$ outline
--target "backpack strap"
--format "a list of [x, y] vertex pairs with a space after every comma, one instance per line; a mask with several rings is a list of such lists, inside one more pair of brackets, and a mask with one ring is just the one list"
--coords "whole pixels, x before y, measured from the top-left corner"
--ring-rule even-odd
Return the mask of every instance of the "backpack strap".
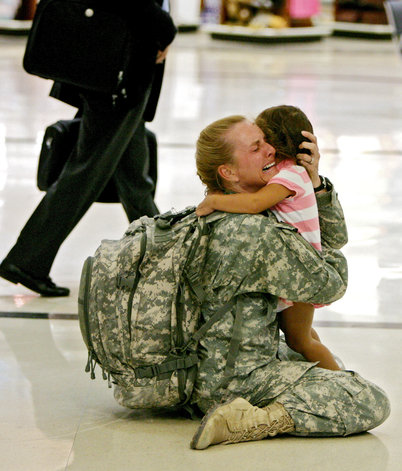
[[[139, 281], [140, 273], [137, 269], [135, 276], [130, 276], [124, 277], [120, 275], [116, 275], [116, 288], [128, 288], [134, 291]], [[140, 251], [138, 259], [138, 267], [140, 266], [143, 260], [146, 251], [147, 241], [147, 237], [146, 230], [144, 227], [141, 232], [142, 232], [140, 243]]]
[[[208, 237], [210, 232], [210, 223], [223, 218], [223, 213], [218, 213], [203, 217], [198, 217], [197, 223], [196, 223], [199, 228], [199, 236], [197, 242], [193, 244], [192, 249], [188, 255], [186, 266], [183, 272], [183, 276], [201, 305], [204, 302], [206, 295], [201, 279], [203, 268], [204, 267], [198, 263], [194, 270], [193, 259], [196, 251], [202, 238], [204, 237]], [[208, 216], [214, 216], [212, 218]]]
[[177, 212], [173, 210], [164, 213], [159, 215], [154, 216], [156, 223], [156, 227], [159, 229], [165, 230], [170, 228], [177, 222], [191, 214], [195, 212], [195, 206], [191, 206]]
[[230, 380], [233, 375], [234, 371], [235, 362], [238, 355], [241, 338], [241, 331], [243, 320], [243, 313], [242, 304], [239, 298], [237, 301], [236, 310], [231, 339], [224, 372], [224, 378], [222, 382], [221, 387], [226, 387]]
[[235, 298], [233, 298], [219, 308], [211, 318], [200, 327], [192, 336], [190, 340], [184, 348], [187, 349], [191, 343], [195, 342], [198, 343], [198, 342], [212, 326], [214, 324], [218, 321], [232, 308], [235, 303]]
[[[233, 298], [225, 304], [206, 322], [195, 332], [187, 344], [179, 350], [178, 356], [163, 363], [134, 368], [134, 371], [137, 378], [150, 378], [174, 371], [180, 369], [187, 369], [197, 364], [199, 362], [197, 353], [185, 354], [193, 342], [198, 342], [212, 325], [222, 318], [231, 308], [235, 302], [235, 298]], [[180, 355], [181, 352], [184, 355]]]
[[[201, 280], [201, 274], [203, 269], [203, 265], [198, 263], [194, 264], [193, 261], [201, 243], [201, 240], [209, 235], [209, 227], [206, 222], [205, 218], [197, 218], [199, 219], [193, 223], [198, 229], [198, 237], [193, 243], [191, 248], [188, 254], [185, 266], [183, 270], [183, 277], [196, 297], [200, 305], [202, 304], [206, 296]], [[205, 255], [206, 248], [204, 248], [204, 253]]]
[[150, 378], [175, 371], [179, 369], [187, 369], [197, 364], [198, 362], [198, 358], [197, 354], [193, 353], [189, 355], [184, 357], [179, 357], [160, 364], [150, 365], [151, 366], [138, 367], [134, 369], [135, 374], [138, 379], [146, 378]]
[[238, 355], [241, 338], [241, 331], [243, 320], [243, 314], [242, 303], [239, 296], [235, 296], [218, 310], [193, 336], [189, 343], [196, 341], [198, 342], [211, 326], [219, 320], [236, 304], [236, 310], [231, 339], [224, 372], [224, 377], [219, 387], [226, 388], [233, 374], [235, 362]]
[[206, 294], [201, 282], [200, 275], [199, 273], [188, 273], [187, 270], [183, 270], [183, 275], [186, 281], [200, 304], [202, 304], [206, 298]]

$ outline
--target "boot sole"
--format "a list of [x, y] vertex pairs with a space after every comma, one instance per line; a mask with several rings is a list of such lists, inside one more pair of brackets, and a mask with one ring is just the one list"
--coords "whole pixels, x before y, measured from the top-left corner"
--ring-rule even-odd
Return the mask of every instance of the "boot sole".
[[214, 413], [217, 409], [221, 407], [229, 404], [233, 402], [238, 398], [236, 398], [231, 400], [221, 403], [211, 407], [207, 412], [201, 421], [200, 425], [196, 433], [191, 441], [190, 446], [191, 449], [205, 449], [208, 447], [202, 448], [197, 448], [197, 445], [207, 423], [209, 419]]

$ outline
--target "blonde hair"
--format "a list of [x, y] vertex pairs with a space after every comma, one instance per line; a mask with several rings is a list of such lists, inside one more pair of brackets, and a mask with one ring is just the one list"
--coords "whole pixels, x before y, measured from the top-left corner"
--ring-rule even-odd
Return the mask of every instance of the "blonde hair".
[[200, 134], [196, 144], [196, 160], [197, 174], [206, 187], [208, 192], [220, 192], [225, 190], [225, 186], [223, 181], [218, 172], [218, 168], [222, 165], [233, 162], [233, 145], [226, 137], [229, 130], [236, 124], [247, 120], [244, 116], [238, 115], [233, 115], [216, 121], [207, 126]]

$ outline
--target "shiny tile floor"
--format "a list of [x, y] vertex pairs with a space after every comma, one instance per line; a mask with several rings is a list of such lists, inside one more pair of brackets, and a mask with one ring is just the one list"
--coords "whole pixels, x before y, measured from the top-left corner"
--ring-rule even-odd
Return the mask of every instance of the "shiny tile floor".
[[[391, 417], [380, 427], [367, 434], [341, 439], [306, 439], [282, 438], [263, 442], [214, 447], [200, 453], [189, 449], [189, 443], [198, 423], [169, 414], [137, 412], [120, 408], [102, 380], [90, 381], [83, 371], [86, 355], [75, 316], [78, 281], [83, 260], [94, 251], [102, 238], [120, 238], [128, 223], [120, 206], [94, 204], [61, 248], [50, 276], [59, 284], [71, 287], [72, 295], [66, 299], [43, 299], [26, 289], [0, 280], [0, 469], [16, 471], [79, 470], [213, 470], [228, 466], [234, 470], [362, 470], [367, 471], [402, 470], [401, 432], [402, 408], [400, 400], [402, 393], [401, 342], [402, 338], [402, 63], [392, 42], [330, 37], [318, 42], [290, 44], [255, 44], [213, 40], [202, 32], [181, 34], [172, 46], [168, 59], [165, 82], [156, 120], [149, 126], [159, 135], [159, 181], [156, 198], [161, 211], [196, 204], [204, 192], [195, 174], [193, 156], [195, 139], [204, 125], [224, 115], [241, 113], [253, 117], [265, 107], [284, 103], [298, 105], [312, 118], [322, 155], [321, 171], [335, 183], [345, 210], [350, 236], [345, 252], [349, 260], [350, 284], [344, 299], [318, 311], [315, 322], [325, 342], [353, 369], [382, 386], [389, 394], [393, 408]], [[46, 96], [51, 83], [25, 74], [20, 66], [26, 38], [0, 36], [0, 260], [4, 257], [41, 196], [35, 185], [37, 157], [44, 128], [55, 120], [72, 117], [75, 110]]]

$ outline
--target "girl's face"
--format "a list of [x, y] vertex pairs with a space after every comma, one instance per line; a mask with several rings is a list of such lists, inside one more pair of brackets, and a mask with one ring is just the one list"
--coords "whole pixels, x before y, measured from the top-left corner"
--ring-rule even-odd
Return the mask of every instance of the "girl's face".
[[258, 126], [249, 121], [244, 121], [234, 125], [227, 134], [227, 139], [232, 142], [234, 149], [234, 161], [230, 166], [232, 174], [232, 186], [236, 191], [251, 192], [257, 191], [267, 183], [277, 172], [275, 168], [275, 149], [265, 141], [263, 132]]

